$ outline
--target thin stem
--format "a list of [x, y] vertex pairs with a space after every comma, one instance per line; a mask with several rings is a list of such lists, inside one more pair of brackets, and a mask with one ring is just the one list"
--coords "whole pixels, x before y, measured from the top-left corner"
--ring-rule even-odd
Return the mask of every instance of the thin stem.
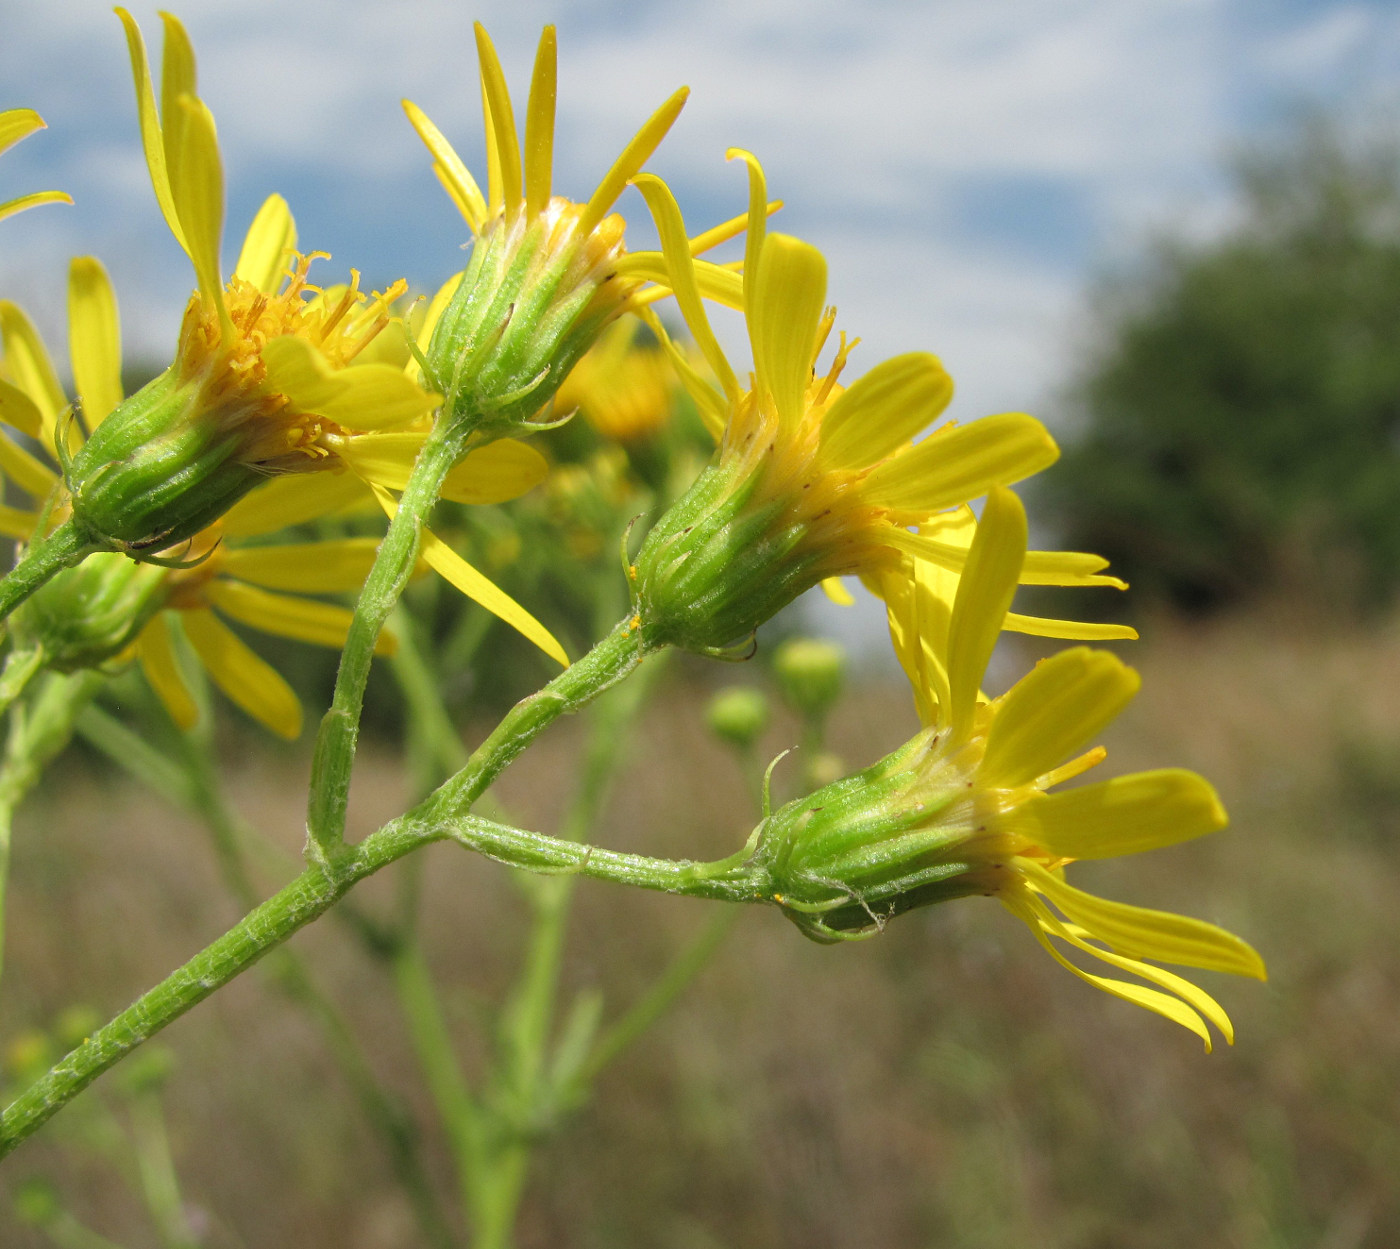
[[0, 1115], [0, 1158], [12, 1150], [97, 1077], [180, 1016], [247, 969], [305, 925], [319, 917], [360, 880], [436, 837], [421, 830], [395, 825], [380, 830], [338, 858], [333, 874], [311, 866], [266, 902], [105, 1025], [26, 1090]]
[[51, 675], [30, 702], [12, 714], [10, 729], [0, 768], [0, 970], [3, 966], [6, 903], [14, 811], [38, 782], [49, 762], [61, 752], [71, 739], [77, 717], [101, 686], [103, 677], [91, 671], [65, 676]]
[[6, 657], [3, 668], [0, 672], [0, 712], [5, 711], [23, 691], [31, 679], [43, 668], [44, 654], [42, 646], [33, 645], [20, 649], [12, 650]]
[[426, 518], [438, 496], [442, 483], [463, 450], [465, 436], [457, 423], [439, 420], [423, 445], [358, 600], [341, 657], [332, 704], [322, 720], [315, 747], [308, 812], [308, 852], [314, 861], [328, 862], [343, 841], [348, 795], [365, 690], [376, 642], [414, 567]]
[[156, 1225], [161, 1242], [168, 1249], [198, 1249], [199, 1243], [187, 1220], [162, 1106], [158, 1094], [148, 1093], [135, 1099], [130, 1108], [136, 1159], [144, 1201]]
[[[420, 1143], [411, 1115], [384, 1089], [342, 1013], [317, 986], [307, 965], [289, 948], [275, 951], [269, 968], [279, 989], [308, 1013], [321, 1028], [329, 1048], [369, 1121], [384, 1141], [389, 1159], [415, 1210], [427, 1243], [439, 1249], [450, 1249], [455, 1240], [422, 1163]], [[78, 730], [85, 738], [169, 800], [198, 814], [209, 832], [227, 889], [249, 911], [257, 904], [257, 895], [242, 847], [250, 831], [229, 804], [209, 755], [209, 742], [181, 732], [176, 738], [183, 766], [179, 766], [124, 725], [90, 704], [78, 720]]]
[[360, 880], [419, 847], [448, 837], [491, 858], [530, 870], [570, 872], [656, 890], [729, 901], [761, 901], [767, 896], [763, 872], [746, 864], [717, 867], [621, 854], [571, 843], [460, 814], [540, 732], [562, 714], [576, 710], [636, 669], [644, 654], [626, 621], [542, 691], [518, 703], [474, 754], [466, 768], [418, 806], [354, 846], [341, 848], [326, 868], [316, 863], [88, 1039], [21, 1095], [0, 1117], [0, 1155], [2, 1159], [104, 1071], [334, 905]]
[[396, 988], [416, 1054], [430, 1094], [445, 1127], [457, 1171], [459, 1186], [471, 1210], [478, 1206], [474, 1187], [483, 1170], [482, 1162], [487, 1146], [487, 1130], [482, 1108], [474, 1098], [459, 1068], [450, 1035], [421, 949], [416, 942], [406, 942], [396, 954], [393, 967]]
[[386, 830], [402, 824], [427, 840], [449, 838], [468, 849], [507, 865], [545, 874], [578, 875], [658, 892], [730, 902], [763, 902], [771, 898], [764, 869], [746, 862], [732, 866], [724, 860], [713, 863], [655, 858], [573, 843], [542, 834], [499, 824], [473, 815], [439, 816], [419, 821], [411, 813], [386, 826]]
[[647, 652], [629, 620], [624, 619], [588, 653], [538, 691], [517, 703], [472, 755], [467, 765], [438, 789], [410, 815], [436, 817], [468, 809], [515, 758], [561, 715], [574, 713], [629, 675], [642, 663]]
[[57, 573], [80, 562], [89, 554], [99, 549], [70, 516], [46, 537], [30, 543], [16, 566], [0, 580], [0, 620], [6, 619], [20, 604]]
[[712, 916], [701, 934], [674, 959], [661, 976], [636, 1003], [608, 1028], [595, 1045], [577, 1078], [578, 1085], [586, 1086], [667, 1011], [710, 961], [732, 929], [741, 912], [736, 908], [725, 908]]

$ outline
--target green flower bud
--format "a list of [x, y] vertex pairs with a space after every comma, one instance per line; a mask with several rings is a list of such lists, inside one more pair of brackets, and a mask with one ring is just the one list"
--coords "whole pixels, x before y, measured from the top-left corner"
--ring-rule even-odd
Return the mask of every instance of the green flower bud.
[[45, 666], [64, 673], [98, 666], [123, 652], [163, 605], [168, 569], [109, 552], [98, 552], [76, 566], [59, 572], [40, 588], [10, 617], [17, 647], [40, 649]]
[[615, 269], [623, 253], [623, 219], [612, 215], [590, 230], [583, 229], [584, 207], [556, 197], [540, 214], [514, 214], [494, 221], [475, 243], [470, 263], [433, 329], [425, 355], [428, 375], [445, 396], [444, 416], [467, 430], [492, 438], [514, 433], [534, 420], [639, 283], [621, 278]]
[[767, 727], [769, 716], [767, 700], [759, 690], [745, 686], [729, 686], [718, 692], [711, 700], [707, 709], [707, 723], [710, 731], [722, 740], [739, 750], [751, 748]]
[[649, 646], [671, 645], [704, 654], [722, 653], [751, 636], [761, 624], [826, 575], [827, 552], [809, 541], [809, 528], [804, 519], [791, 517], [785, 498], [762, 498], [762, 473], [753, 473], [745, 463], [720, 461], [707, 467], [684, 496], [663, 515], [649, 533], [635, 562], [634, 587], [643, 638]]
[[62, 1208], [55, 1190], [48, 1181], [36, 1177], [25, 1181], [19, 1187], [13, 1199], [15, 1212], [21, 1221], [35, 1227], [45, 1227], [54, 1223], [62, 1215]]
[[978, 834], [984, 830], [978, 792], [971, 786], [969, 764], [964, 751], [942, 752], [937, 734], [927, 731], [871, 768], [828, 785], [776, 811], [763, 825], [756, 859], [768, 872], [774, 899], [806, 935], [821, 942], [838, 941], [846, 935], [882, 926], [889, 918], [908, 910], [963, 896], [990, 892], [983, 872], [995, 859], [980, 848]]
[[839, 697], [844, 683], [846, 660], [844, 648], [834, 641], [811, 638], [792, 638], [781, 644], [774, 655], [774, 672], [784, 697], [796, 711], [807, 718], [825, 717]]
[[201, 378], [182, 379], [174, 366], [116, 407], [64, 466], [76, 523], [96, 540], [113, 549], [137, 553], [161, 550], [192, 537], [214, 521], [266, 476], [240, 458], [246, 443], [246, 413], [236, 401], [225, 404], [226, 410], [207, 407]]

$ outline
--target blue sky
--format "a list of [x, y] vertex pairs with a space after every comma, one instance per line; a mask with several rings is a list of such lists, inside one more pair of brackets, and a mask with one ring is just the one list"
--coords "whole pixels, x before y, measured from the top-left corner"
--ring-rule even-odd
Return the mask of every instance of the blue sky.
[[[228, 257], [262, 196], [279, 189], [293, 202], [304, 245], [326, 250], [378, 283], [401, 274], [430, 287], [459, 265], [463, 234], [397, 104], [406, 95], [421, 104], [479, 169], [481, 145], [470, 18], [485, 20], [522, 92], [541, 23], [558, 21], [561, 53], [558, 189], [582, 198], [646, 114], [680, 82], [693, 87], [692, 102], [651, 166], [670, 180], [691, 222], [706, 224], [742, 207], [744, 175], [721, 159], [727, 145], [749, 146], [765, 161], [773, 192], [788, 201], [780, 225], [826, 250], [841, 324], [864, 339], [856, 366], [915, 347], [940, 353], [960, 385], [954, 413], [967, 417], [1016, 407], [1045, 412], [1082, 343], [1084, 287], [1097, 270], [1128, 257], [1161, 228], [1208, 235], [1228, 222], [1231, 209], [1219, 160], [1233, 145], [1270, 132], [1298, 105], [1319, 102], [1359, 117], [1392, 113], [1400, 102], [1400, 3], [1238, 0], [711, 0], [706, 5], [577, 0], [564, 5], [446, 0], [245, 0], [237, 5], [200, 0], [179, 7], [199, 53], [202, 91], [219, 123], [229, 182]], [[21, 300], [61, 345], [64, 266], [72, 253], [99, 254], [117, 282], [130, 346], [168, 356], [191, 275], [159, 219], [140, 156], [124, 43], [111, 8], [94, 0], [0, 1], [0, 106], [35, 106], [52, 127], [11, 151], [0, 165], [0, 198], [43, 186], [67, 188], [78, 202], [8, 220], [0, 237], [0, 294]], [[157, 56], [159, 27], [154, 8], [134, 8]]]

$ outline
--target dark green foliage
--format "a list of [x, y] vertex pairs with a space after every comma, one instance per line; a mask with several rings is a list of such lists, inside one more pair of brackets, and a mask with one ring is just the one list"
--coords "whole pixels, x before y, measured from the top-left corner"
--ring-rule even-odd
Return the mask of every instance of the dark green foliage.
[[1400, 579], [1400, 153], [1390, 142], [1351, 143], [1323, 124], [1313, 122], [1280, 149], [1243, 158], [1234, 169], [1242, 211], [1238, 225], [1212, 244], [1161, 244], [1145, 276], [1104, 286], [1098, 329], [1099, 347], [1072, 392], [1082, 425], [1044, 487], [1074, 546], [1106, 554], [1137, 589], [1190, 607], [1226, 602], [1263, 589], [1311, 587], [1331, 600], [1374, 605], [1391, 597]]

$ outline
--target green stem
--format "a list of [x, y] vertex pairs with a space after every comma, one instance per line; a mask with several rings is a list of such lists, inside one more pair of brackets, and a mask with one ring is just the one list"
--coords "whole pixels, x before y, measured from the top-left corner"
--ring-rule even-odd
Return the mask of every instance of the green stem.
[[[342, 1013], [318, 987], [305, 963], [290, 949], [280, 949], [272, 957], [271, 970], [278, 988], [315, 1020], [370, 1124], [384, 1141], [392, 1167], [412, 1203], [427, 1244], [439, 1249], [449, 1249], [455, 1241], [422, 1163], [420, 1141], [411, 1115], [383, 1088]], [[249, 911], [257, 904], [257, 895], [242, 847], [251, 832], [229, 805], [209, 756], [207, 740], [197, 741], [187, 732], [177, 736], [183, 768], [106, 713], [89, 704], [78, 721], [78, 730], [85, 738], [169, 800], [198, 814], [209, 831], [227, 889]]]
[[24, 1092], [0, 1115], [0, 1157], [4, 1157], [98, 1076], [335, 904], [355, 883], [434, 838], [420, 830], [394, 825], [380, 830], [337, 858], [333, 874], [312, 866], [85, 1041]]
[[44, 538], [30, 544], [16, 566], [0, 580], [0, 620], [4, 620], [26, 599], [58, 572], [75, 565], [98, 548], [71, 516]]
[[437, 817], [468, 809], [515, 758], [561, 715], [574, 713], [632, 673], [641, 664], [646, 652], [630, 621], [625, 619], [579, 660], [566, 669], [542, 689], [517, 703], [471, 756], [466, 766], [437, 790], [409, 816]]
[[13, 713], [0, 771], [0, 969], [3, 969], [5, 915], [14, 811], [38, 781], [47, 765], [71, 740], [76, 719], [104, 681], [98, 673], [82, 672], [65, 676], [51, 675], [30, 703]]
[[23, 691], [31, 679], [43, 668], [44, 652], [40, 646], [32, 645], [22, 649], [12, 650], [7, 656], [0, 674], [0, 713], [6, 710]]
[[365, 690], [376, 642], [411, 575], [417, 557], [423, 526], [447, 475], [463, 451], [465, 437], [458, 423], [439, 420], [423, 445], [358, 600], [341, 657], [332, 704], [322, 720], [315, 747], [308, 812], [308, 852], [313, 860], [325, 863], [332, 858], [343, 841], [348, 795]]
[[145, 1204], [157, 1226], [158, 1235], [165, 1249], [198, 1249], [199, 1243], [187, 1220], [163, 1111], [158, 1095], [149, 1093], [136, 1099], [130, 1107], [136, 1158]]
[[610, 1027], [597, 1042], [577, 1078], [578, 1085], [586, 1087], [630, 1045], [660, 1019], [709, 962], [732, 929], [740, 914], [738, 908], [725, 908], [712, 916], [702, 933], [672, 961], [660, 977], [639, 1000]]
[[458, 1176], [459, 1187], [472, 1211], [479, 1205], [474, 1187], [483, 1171], [482, 1161], [487, 1149], [487, 1130], [482, 1108], [475, 1100], [458, 1065], [451, 1039], [420, 945], [411, 941], [403, 945], [394, 958], [395, 985], [416, 1054], [429, 1091], [447, 1134]]
[[579, 845], [460, 814], [545, 727], [564, 713], [575, 711], [638, 667], [644, 652], [625, 621], [591, 651], [542, 690], [517, 704], [473, 755], [467, 767], [411, 811], [354, 846], [341, 848], [326, 868], [316, 863], [64, 1058], [0, 1115], [0, 1155], [2, 1159], [104, 1071], [338, 902], [355, 883], [420, 846], [446, 838], [498, 860], [533, 871], [575, 873], [650, 889], [729, 901], [761, 901], [766, 896], [761, 872], [746, 865], [715, 867], [628, 855]]
[[539, 833], [499, 824], [473, 815], [439, 816], [420, 822], [411, 812], [380, 831], [404, 824], [426, 840], [448, 838], [470, 850], [507, 865], [545, 874], [577, 875], [648, 890], [728, 902], [761, 902], [771, 899], [764, 870], [747, 862], [734, 865], [723, 859], [715, 863], [654, 858], [568, 842]]

